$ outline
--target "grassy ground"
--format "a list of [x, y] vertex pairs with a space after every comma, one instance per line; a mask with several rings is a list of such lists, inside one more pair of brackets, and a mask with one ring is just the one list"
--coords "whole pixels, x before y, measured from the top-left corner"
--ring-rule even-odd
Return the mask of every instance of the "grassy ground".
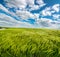
[[0, 57], [60, 57], [60, 30], [56, 30], [44, 29], [25, 29], [27, 28], [23, 29], [24, 28], [18, 29], [13, 29], [15, 28], [11, 29], [0, 30]]

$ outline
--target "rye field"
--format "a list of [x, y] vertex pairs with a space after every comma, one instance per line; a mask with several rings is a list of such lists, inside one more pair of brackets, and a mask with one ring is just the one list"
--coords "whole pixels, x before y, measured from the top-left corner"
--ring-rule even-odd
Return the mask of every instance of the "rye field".
[[60, 30], [56, 30], [46, 29], [36, 29], [22, 28], [12, 28], [8, 29], [0, 30], [0, 57], [60, 57]]

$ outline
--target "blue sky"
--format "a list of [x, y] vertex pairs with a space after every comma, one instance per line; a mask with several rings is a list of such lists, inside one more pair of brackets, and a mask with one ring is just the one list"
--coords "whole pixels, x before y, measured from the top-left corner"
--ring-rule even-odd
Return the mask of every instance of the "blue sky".
[[35, 28], [53, 28], [60, 29], [60, 0], [0, 0], [0, 26], [11, 27], [20, 27]]

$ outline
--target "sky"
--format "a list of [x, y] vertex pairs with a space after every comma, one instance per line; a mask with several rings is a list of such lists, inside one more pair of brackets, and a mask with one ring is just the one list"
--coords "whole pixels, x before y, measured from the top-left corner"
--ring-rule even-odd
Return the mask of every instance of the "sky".
[[0, 0], [0, 26], [5, 27], [17, 27], [32, 28], [49, 28], [56, 29], [60, 29], [60, 0]]

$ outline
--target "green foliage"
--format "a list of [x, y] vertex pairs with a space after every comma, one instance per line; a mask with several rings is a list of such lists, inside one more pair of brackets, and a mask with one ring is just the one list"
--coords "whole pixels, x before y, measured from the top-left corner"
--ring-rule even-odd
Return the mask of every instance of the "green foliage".
[[19, 29], [15, 28], [17, 29], [12, 28], [10, 29], [0, 30], [0, 57], [60, 57], [60, 30], [56, 30], [44, 29], [28, 29], [24, 28], [23, 30], [23, 28]]

